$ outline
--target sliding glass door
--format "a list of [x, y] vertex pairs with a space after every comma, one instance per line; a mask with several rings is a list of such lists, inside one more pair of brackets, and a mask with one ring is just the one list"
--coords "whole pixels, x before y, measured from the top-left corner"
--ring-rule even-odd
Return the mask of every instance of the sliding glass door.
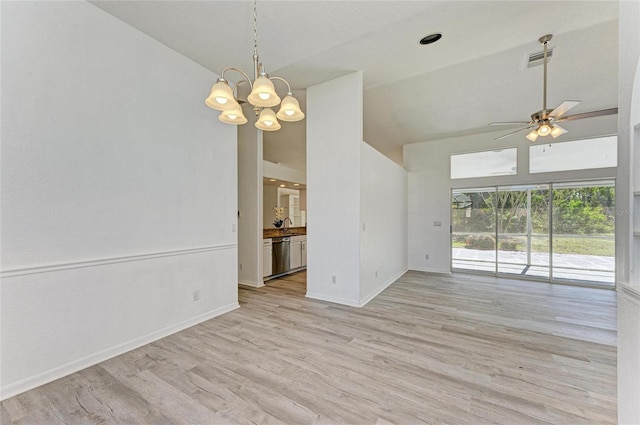
[[533, 276], [548, 279], [550, 275], [549, 238], [549, 185], [498, 187], [497, 192], [498, 203], [496, 213], [497, 226], [498, 230], [497, 237], [497, 272], [500, 274], [526, 276]]
[[592, 283], [608, 283], [613, 285], [615, 281], [615, 213], [614, 209], [615, 189], [613, 181], [585, 182], [553, 184], [552, 246], [553, 278], [557, 280], [575, 280]]
[[457, 268], [482, 272], [496, 273], [496, 261], [495, 238], [496, 231], [495, 222], [496, 188], [479, 188], [459, 191], [454, 190], [452, 194], [452, 268]]
[[518, 276], [557, 281], [575, 281], [593, 284], [613, 286], [615, 278], [614, 198], [615, 190], [613, 181], [562, 183], [531, 185], [505, 186], [489, 188], [457, 189], [452, 190], [452, 269], [488, 273], [507, 276]]

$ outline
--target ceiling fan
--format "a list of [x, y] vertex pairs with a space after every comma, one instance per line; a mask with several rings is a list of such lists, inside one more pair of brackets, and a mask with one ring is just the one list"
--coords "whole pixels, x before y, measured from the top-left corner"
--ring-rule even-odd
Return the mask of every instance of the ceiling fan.
[[499, 140], [505, 138], [519, 132], [533, 128], [531, 132], [525, 137], [534, 143], [539, 136], [546, 136], [550, 135], [555, 138], [568, 132], [556, 123], [606, 115], [617, 114], [619, 108], [613, 108], [595, 111], [572, 115], [563, 115], [580, 103], [580, 101], [565, 101], [553, 110], [547, 108], [547, 46], [552, 37], [551, 33], [541, 37], [539, 41], [543, 46], [544, 50], [543, 54], [544, 62], [543, 97], [543, 105], [542, 110], [538, 111], [531, 115], [531, 121], [509, 122], [493, 122], [488, 125], [503, 125], [526, 124], [526, 126], [507, 134], [500, 136], [494, 140]]

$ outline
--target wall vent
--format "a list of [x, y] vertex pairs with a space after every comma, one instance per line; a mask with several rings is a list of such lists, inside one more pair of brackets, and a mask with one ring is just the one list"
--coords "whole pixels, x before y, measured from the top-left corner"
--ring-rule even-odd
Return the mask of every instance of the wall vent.
[[[538, 66], [543, 65], [544, 61], [543, 62], [544, 56], [544, 51], [541, 51], [530, 54], [528, 58], [527, 68], [530, 68]], [[547, 53], [547, 60], [549, 64], [553, 55], [553, 48], [548, 48]]]

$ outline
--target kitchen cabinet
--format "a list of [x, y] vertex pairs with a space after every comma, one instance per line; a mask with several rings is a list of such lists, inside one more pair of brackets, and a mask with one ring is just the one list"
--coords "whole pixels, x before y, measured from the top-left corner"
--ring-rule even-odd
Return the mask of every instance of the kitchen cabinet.
[[263, 277], [270, 276], [272, 273], [272, 239], [263, 239]]
[[298, 194], [286, 194], [280, 196], [280, 206], [286, 208], [286, 215], [290, 218], [292, 227], [298, 226], [302, 226], [302, 218], [300, 208], [300, 200]]
[[301, 267], [306, 266], [306, 236], [292, 236], [291, 238], [290, 259], [291, 263], [290, 264], [291, 269], [296, 269]]

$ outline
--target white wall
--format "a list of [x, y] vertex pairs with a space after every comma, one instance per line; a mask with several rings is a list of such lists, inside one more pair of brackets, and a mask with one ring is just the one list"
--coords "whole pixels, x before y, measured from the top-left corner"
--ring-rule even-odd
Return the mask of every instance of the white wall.
[[361, 141], [361, 180], [360, 200], [361, 204], [360, 267], [360, 305], [364, 305], [407, 271], [407, 171], [366, 143]]
[[307, 231], [307, 269], [307, 296], [348, 305], [363, 306], [407, 270], [407, 175], [405, 170], [358, 138], [362, 136], [362, 73], [354, 73], [307, 89], [307, 178], [308, 190], [306, 204], [311, 214], [311, 221]]
[[[236, 234], [232, 228], [236, 223], [236, 129], [219, 123], [202, 101], [217, 76], [86, 2], [2, 2], [2, 128], [1, 189], [2, 193], [1, 394], [4, 398], [57, 378], [237, 307]], [[193, 301], [194, 291], [199, 291], [199, 301]]]
[[[640, 211], [634, 209], [631, 197], [632, 191], [640, 189], [633, 184], [634, 180], [640, 185], [639, 154], [634, 148], [640, 147], [640, 139], [634, 142], [633, 127], [640, 124], [640, 3], [632, 1], [621, 1], [619, 5], [619, 67], [618, 71], [619, 87], [619, 145], [618, 149], [619, 165], [618, 193], [617, 200], [618, 218], [616, 231], [617, 247], [616, 265], [618, 285], [618, 420], [619, 424], [640, 424], [640, 288], [637, 284], [639, 271], [633, 263], [632, 220], [640, 220]], [[636, 285], [631, 280], [634, 273]]]
[[254, 126], [256, 119], [254, 112], [246, 105], [244, 112], [248, 119], [248, 123], [238, 127], [238, 209], [239, 213], [238, 222], [238, 266], [239, 284], [255, 287], [264, 286], [262, 277], [263, 263], [262, 246], [263, 230], [263, 133]]
[[[360, 144], [362, 140], [362, 72], [357, 72], [307, 89], [307, 208], [311, 212], [307, 232], [308, 249], [307, 290], [308, 297], [351, 305], [359, 305], [360, 211]], [[332, 283], [333, 275], [337, 283]]]
[[275, 212], [274, 207], [278, 206], [278, 187], [274, 186], [263, 185], [263, 228], [275, 228], [273, 222], [275, 219]]
[[[616, 178], [616, 168], [533, 174], [528, 174], [528, 157], [530, 142], [523, 136], [516, 135], [496, 142], [495, 137], [505, 134], [505, 130], [414, 144], [404, 146], [404, 165], [408, 172], [408, 269], [444, 273], [449, 273], [451, 260], [450, 243], [450, 188], [480, 187], [503, 184], [546, 183], [552, 181], [565, 181], [585, 179]], [[515, 147], [518, 149], [518, 175], [450, 180], [450, 156], [454, 154]], [[616, 116], [608, 116], [580, 121], [581, 125], [565, 136], [564, 140], [576, 140], [582, 138], [616, 133], [617, 121]], [[436, 221], [441, 222], [442, 226], [433, 226]], [[429, 259], [424, 258], [428, 253]]]

